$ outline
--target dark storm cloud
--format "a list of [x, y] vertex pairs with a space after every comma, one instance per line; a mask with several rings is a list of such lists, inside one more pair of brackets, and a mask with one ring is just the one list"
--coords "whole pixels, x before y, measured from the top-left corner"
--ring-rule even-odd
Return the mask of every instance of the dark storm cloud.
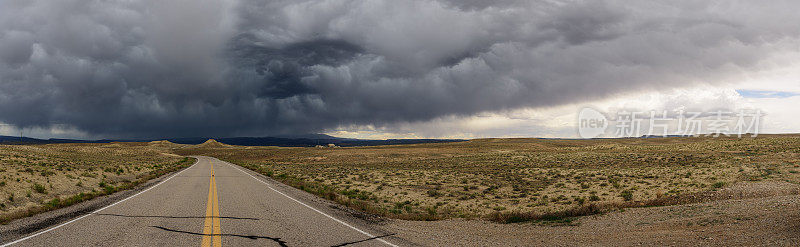
[[134, 136], [258, 135], [291, 132], [315, 132], [343, 125], [380, 125], [527, 107], [549, 106], [598, 99], [626, 91], [680, 87], [696, 83], [724, 83], [749, 71], [764, 70], [773, 55], [797, 51], [797, 1], [772, 1], [767, 4], [750, 1], [384, 1], [253, 1], [4, 1], [0, 1], [0, 122], [26, 127], [66, 124], [95, 135]]

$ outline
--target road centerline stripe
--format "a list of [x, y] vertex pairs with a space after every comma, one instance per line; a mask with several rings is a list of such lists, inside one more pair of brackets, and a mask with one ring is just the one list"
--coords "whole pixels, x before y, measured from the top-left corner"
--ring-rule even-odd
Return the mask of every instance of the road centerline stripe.
[[213, 212], [212, 216], [213, 222], [213, 235], [212, 240], [214, 244], [213, 246], [218, 247], [222, 246], [221, 242], [221, 238], [222, 234], [221, 229], [219, 208], [218, 191], [216, 184], [216, 178], [212, 175], [213, 180], [214, 178], [213, 201], [213, 207], [212, 205]]
[[213, 162], [209, 160], [211, 167], [211, 172], [207, 204], [205, 217], [203, 231], [203, 237], [201, 246], [206, 247], [221, 247], [221, 231], [219, 209], [217, 190], [213, 167]]

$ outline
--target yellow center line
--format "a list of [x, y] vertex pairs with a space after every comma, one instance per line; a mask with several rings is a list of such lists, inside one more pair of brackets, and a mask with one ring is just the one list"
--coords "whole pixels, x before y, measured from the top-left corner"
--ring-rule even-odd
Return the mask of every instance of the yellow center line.
[[213, 163], [211, 163], [211, 174], [209, 190], [203, 233], [202, 247], [208, 247], [214, 246], [215, 247], [221, 246], [221, 231], [218, 200], [216, 184], [213, 169]]

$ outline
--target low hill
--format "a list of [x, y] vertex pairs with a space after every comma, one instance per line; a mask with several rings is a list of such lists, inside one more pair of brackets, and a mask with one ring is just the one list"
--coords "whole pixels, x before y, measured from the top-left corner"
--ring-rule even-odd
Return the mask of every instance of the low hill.
[[171, 148], [175, 148], [183, 146], [185, 145], [179, 144], [178, 144], [171, 142], [167, 140], [161, 140], [157, 141], [152, 141], [148, 142], [148, 145], [151, 146], [158, 147]]
[[210, 148], [226, 148], [233, 147], [233, 146], [226, 144], [225, 144], [219, 142], [214, 139], [209, 139], [203, 143], [197, 145], [197, 147]]

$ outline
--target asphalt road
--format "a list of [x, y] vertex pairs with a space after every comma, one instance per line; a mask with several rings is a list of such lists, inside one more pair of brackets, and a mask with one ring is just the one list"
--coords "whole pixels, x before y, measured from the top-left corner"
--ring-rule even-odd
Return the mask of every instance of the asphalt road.
[[404, 241], [381, 229], [378, 225], [353, 217], [347, 213], [332, 207], [327, 202], [303, 192], [263, 177], [243, 168], [210, 157], [198, 157], [198, 163], [139, 193], [91, 213], [43, 230], [6, 244], [17, 246], [234, 246], [390, 246], [403, 245]]

